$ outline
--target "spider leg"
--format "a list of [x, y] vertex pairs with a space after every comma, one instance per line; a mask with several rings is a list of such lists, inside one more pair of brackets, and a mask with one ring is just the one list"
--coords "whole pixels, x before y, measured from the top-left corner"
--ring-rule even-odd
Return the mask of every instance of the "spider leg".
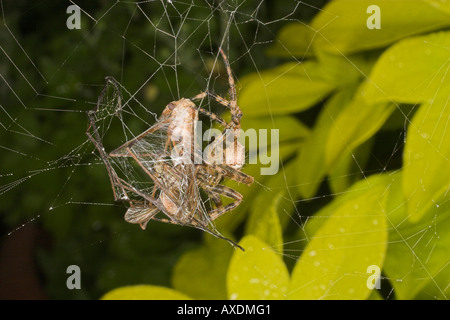
[[[213, 221], [223, 214], [236, 208], [241, 202], [243, 198], [241, 194], [233, 189], [229, 188], [229, 187], [218, 184], [219, 185], [211, 186], [203, 185], [202, 187], [210, 194], [212, 193], [217, 195], [218, 198], [221, 195], [235, 200], [225, 206], [221, 205], [221, 201], [219, 202], [219, 206], [214, 209], [209, 211], [208, 213], [211, 221]], [[213, 200], [214, 202], [214, 197]]]
[[205, 189], [205, 191], [214, 203], [216, 207], [216, 208], [221, 207], [223, 207], [223, 205], [222, 201], [220, 197], [217, 193], [213, 192], [208, 189]]
[[[222, 105], [230, 109], [232, 117], [232, 124], [235, 125], [240, 126], [240, 118], [242, 117], [242, 113], [240, 109], [237, 105], [238, 104], [229, 101], [214, 93], [207, 91], [203, 92], [190, 99], [193, 100], [200, 100], [206, 97], [206, 96], [210, 96], [212, 98], [217, 102]], [[206, 110], [203, 109], [199, 111], [209, 116], [210, 112]], [[222, 119], [218, 121], [222, 124], [221, 125], [225, 126], [226, 122]], [[227, 124], [231, 127], [233, 125]], [[213, 114], [214, 116], [218, 118], [217, 116]]]
[[228, 80], [230, 88], [230, 99], [229, 106], [231, 113], [231, 120], [233, 121], [229, 122], [235, 124], [229, 126], [230, 128], [233, 126], [239, 129], [240, 127], [240, 119], [242, 118], [243, 114], [240, 108], [237, 104], [237, 98], [235, 85], [228, 59], [227, 58], [223, 50], [221, 49], [220, 48], [220, 53], [221, 53], [225, 64], [228, 76]]
[[198, 108], [198, 111], [203, 114], [207, 116], [213, 120], [214, 121], [218, 122], [221, 126], [225, 127], [228, 125], [226, 121], [220, 117], [218, 116], [214, 113], [207, 110], [203, 108]]
[[[223, 105], [227, 107], [229, 107], [229, 102], [217, 95], [213, 93], [205, 91], [189, 99], [192, 101], [198, 100], [202, 100], [204, 98], [208, 95], [212, 97], [218, 102]], [[218, 116], [214, 113], [207, 110], [203, 108], [197, 108], [198, 111], [203, 114], [209, 117], [214, 121], [216, 121], [221, 125], [224, 127], [228, 124], [225, 120]]]
[[227, 71], [228, 76], [228, 80], [230, 88], [230, 94], [231, 100], [232, 102], [236, 102], [237, 98], [236, 97], [236, 91], [235, 86], [234, 79], [232, 75], [231, 69], [228, 58], [227, 57], [222, 48], [220, 48], [220, 52], [224, 61], [225, 66]]
[[207, 96], [209, 96], [215, 100], [215, 101], [224, 106], [230, 109], [231, 109], [231, 102], [214, 93], [208, 91], [204, 91], [191, 98], [190, 100], [199, 100], [203, 99]]
[[229, 61], [227, 57], [222, 48], [221, 47], [220, 52], [221, 54], [224, 62], [228, 77], [228, 81], [230, 89], [229, 93], [230, 93], [230, 108], [232, 115], [232, 120], [235, 124], [240, 126], [240, 120], [242, 116], [242, 112], [237, 104], [237, 97], [235, 84], [230, 65]]
[[217, 165], [222, 169], [226, 171], [226, 174], [223, 176], [225, 177], [235, 181], [239, 183], [243, 183], [249, 186], [253, 184], [254, 180], [253, 176], [248, 175], [243, 172], [232, 167], [224, 164]]

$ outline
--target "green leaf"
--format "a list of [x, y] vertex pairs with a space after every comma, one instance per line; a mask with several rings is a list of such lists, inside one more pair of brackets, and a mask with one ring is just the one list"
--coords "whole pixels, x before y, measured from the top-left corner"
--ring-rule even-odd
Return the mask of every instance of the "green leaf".
[[[357, 201], [357, 199], [371, 194], [379, 198], [379, 204], [382, 201], [389, 202], [389, 198], [386, 194], [386, 199], [384, 198], [386, 191], [391, 189], [391, 186], [400, 181], [399, 172], [386, 172], [382, 174], [376, 174], [368, 177], [355, 183], [348, 188], [345, 193], [340, 194], [328, 205], [321, 210], [318, 214], [325, 216], [330, 215], [341, 206], [348, 202]], [[379, 208], [384, 208], [384, 206]], [[318, 228], [316, 227], [316, 232]]]
[[249, 217], [247, 221], [245, 233], [255, 235], [270, 245], [278, 252], [283, 253], [283, 240], [282, 231], [290, 218], [290, 214], [295, 210], [296, 188], [292, 188], [295, 184], [295, 173], [297, 169], [295, 162], [291, 161], [281, 167], [278, 173], [266, 180], [265, 185], [268, 188], [260, 191], [254, 198], [250, 211]]
[[423, 104], [414, 116], [408, 128], [407, 139], [403, 155], [404, 163], [403, 188], [405, 197], [408, 201], [407, 205], [409, 217], [411, 221], [417, 221], [422, 218], [429, 208], [438, 206], [443, 202], [447, 201], [448, 188], [450, 187], [450, 132], [449, 128], [450, 114], [450, 106], [448, 98], [449, 91], [439, 91], [435, 99], [428, 103]]
[[436, 8], [449, 14], [450, 14], [450, 3], [445, 1], [439, 0], [428, 0], [428, 4]]
[[372, 290], [372, 291], [369, 297], [368, 296], [368, 300], [383, 300], [382, 296], [380, 294], [377, 290]]
[[282, 232], [287, 223], [290, 218], [290, 214], [295, 210], [295, 204], [294, 200], [297, 199], [297, 190], [293, 187], [295, 184], [295, 174], [297, 167], [295, 161], [290, 161], [282, 166], [277, 174], [266, 180], [265, 184], [268, 189], [262, 190], [253, 198], [253, 204], [251, 205], [249, 217], [247, 221], [245, 232], [247, 234], [252, 234], [257, 236], [271, 246], [278, 252], [283, 253], [283, 237]]
[[[312, 216], [308, 218], [307, 222], [304, 228], [300, 228], [297, 239], [308, 242], [320, 228], [335, 211], [346, 202], [354, 201], [355, 199], [368, 193], [371, 189], [378, 188], [376, 189], [384, 188], [384, 190], [390, 189], [390, 186], [396, 183], [398, 184], [401, 179], [397, 175], [390, 173], [385, 173], [371, 176], [366, 179], [357, 182], [347, 189], [345, 193], [342, 193], [337, 196], [327, 205], [321, 209]], [[389, 202], [392, 191], [388, 195], [386, 201]], [[395, 211], [401, 220], [401, 214], [399, 214]], [[395, 203], [395, 199], [390, 201]], [[392, 220], [394, 218], [388, 217]], [[304, 249], [305, 245], [302, 249]]]
[[283, 243], [282, 230], [277, 210], [280, 201], [284, 196], [284, 192], [282, 191], [269, 196], [268, 196], [261, 192], [255, 199], [255, 201], [258, 205], [252, 210], [246, 225], [246, 234], [252, 234], [263, 240], [278, 252], [283, 252]]
[[368, 274], [366, 269], [372, 265], [382, 267], [387, 245], [387, 231], [383, 206], [386, 187], [377, 183], [378, 178], [373, 185], [371, 179], [362, 181], [357, 185], [369, 187], [364, 193], [346, 201], [339, 201], [339, 205], [334, 205], [334, 210], [327, 211], [331, 214], [324, 222], [320, 223], [318, 230], [308, 240], [308, 244], [303, 252], [292, 273], [292, 278], [288, 295], [289, 299], [366, 299], [371, 292], [367, 285]]
[[363, 171], [371, 153], [371, 148], [373, 143], [373, 139], [370, 139], [351, 152], [343, 152], [338, 163], [329, 173], [329, 185], [332, 192], [338, 194], [344, 192], [354, 183], [364, 177]]
[[366, 74], [368, 74], [379, 56], [378, 54], [373, 53], [369, 54], [365, 53], [366, 54], [337, 55], [326, 52], [317, 52], [317, 59], [319, 63], [318, 68], [318, 72], [323, 80], [329, 83], [333, 83], [339, 88], [353, 87], [356, 83], [360, 83]]
[[200, 248], [188, 251], [181, 256], [177, 262], [173, 270], [172, 283], [174, 288], [179, 291], [187, 294], [194, 299], [227, 299], [226, 282], [226, 276], [228, 264], [235, 249], [226, 241], [207, 235], [207, 240], [205, 245]]
[[450, 276], [450, 267], [448, 263], [448, 254], [450, 247], [450, 237], [447, 231], [450, 226], [450, 208], [448, 204], [434, 208], [430, 208], [430, 214], [426, 214], [431, 219], [423, 219], [418, 222], [412, 222], [406, 219], [408, 215], [407, 208], [402, 188], [402, 171], [391, 176], [392, 180], [387, 197], [386, 210], [386, 217], [391, 226], [389, 234], [389, 244], [384, 267], [384, 271], [394, 288], [397, 299], [420, 299], [431, 298], [448, 299], [448, 280]]
[[184, 300], [191, 298], [179, 292], [169, 288], [159, 286], [145, 285], [136, 285], [134, 286], [127, 286], [115, 289], [110, 291], [100, 298], [103, 300]]
[[[293, 116], [285, 116], [284, 115], [271, 117], [267, 116], [261, 117], [251, 117], [244, 120], [242, 127], [245, 133], [240, 135], [241, 142], [245, 144], [248, 155], [249, 162], [254, 159], [258, 160], [250, 163], [261, 162], [262, 156], [273, 153], [275, 151], [282, 145], [289, 143], [299, 143], [309, 135], [309, 129], [302, 123]], [[261, 167], [270, 167], [270, 164], [265, 164]]]
[[[414, 0], [340, 0], [329, 2], [313, 20], [311, 25], [314, 30], [318, 30], [314, 43], [314, 48], [341, 54], [347, 54], [386, 46], [400, 39], [416, 34], [437, 30], [450, 24], [450, 13], [426, 1]], [[368, 29], [367, 20], [372, 16], [373, 12], [367, 13], [367, 8], [372, 5], [377, 5], [380, 9], [380, 29]]]
[[[447, 300], [449, 299], [450, 295], [450, 287], [448, 284], [450, 276], [450, 264], [447, 264], [441, 269], [439, 271], [436, 275], [433, 275], [433, 278], [428, 281], [427, 285], [423, 287], [420, 291], [414, 298], [416, 300], [431, 300], [429, 299], [437, 300], [441, 298]], [[447, 248], [450, 247], [447, 242]]]
[[316, 193], [321, 181], [326, 173], [325, 162], [325, 147], [328, 134], [334, 120], [342, 109], [352, 99], [355, 89], [350, 87], [342, 90], [338, 91], [330, 97], [325, 106], [322, 110], [315, 124], [311, 134], [307, 137], [300, 153], [296, 160], [299, 169], [296, 175], [297, 179], [298, 189], [301, 195], [305, 198], [310, 198]]
[[325, 160], [326, 167], [329, 170], [338, 163], [342, 155], [351, 152], [357, 147], [374, 135], [390, 115], [395, 109], [395, 105], [386, 102], [375, 104], [369, 104], [364, 101], [364, 90], [360, 87], [350, 103], [346, 105], [336, 118], [328, 134], [328, 138], [326, 143]]
[[276, 42], [271, 46], [267, 52], [270, 55], [284, 57], [294, 57], [303, 58], [313, 56], [312, 46], [312, 42], [316, 34], [316, 32], [309, 26], [303, 23], [290, 23], [281, 28], [277, 36]]
[[246, 251], [235, 250], [228, 270], [227, 279], [228, 295], [229, 299], [245, 299], [254, 300], [277, 299], [285, 299], [289, 283], [289, 273], [280, 255], [276, 254], [270, 247], [270, 246], [255, 236], [249, 235], [242, 239], [239, 243]]
[[288, 63], [276, 68], [252, 75], [243, 80], [243, 87], [239, 97], [239, 104], [245, 116], [277, 115], [293, 113], [302, 111], [311, 107], [326, 97], [336, 86], [323, 80], [318, 72], [317, 62], [312, 61], [300, 63]]
[[450, 66], [450, 52], [447, 45], [450, 41], [450, 32], [438, 32], [423, 36], [402, 40], [384, 52], [374, 66], [370, 75], [370, 81], [366, 82], [364, 90], [366, 102], [375, 103], [390, 101], [394, 101], [404, 103], [417, 103], [426, 101], [433, 98], [438, 90], [442, 90], [448, 92], [450, 87], [450, 76], [448, 70]]
[[425, 296], [431, 293], [438, 298], [445, 298], [450, 274], [450, 269], [448, 265], [448, 251], [450, 247], [450, 239], [448, 229], [450, 208], [442, 206], [433, 210], [434, 220], [421, 220], [420, 224], [408, 222], [406, 204], [402, 189], [402, 171], [396, 171], [372, 176], [353, 185], [346, 193], [341, 195], [311, 218], [299, 238], [311, 242], [317, 237], [318, 233], [332, 215], [343, 205], [353, 202], [364, 194], [385, 195], [383, 208], [389, 233], [387, 254], [383, 267], [383, 271], [395, 289], [396, 296], [400, 299], [417, 299], [417, 295]]
[[438, 217], [432, 220], [425, 220], [415, 224], [405, 221], [400, 225], [396, 225], [391, 230], [389, 234], [389, 244], [384, 267], [384, 272], [393, 286], [397, 298], [403, 300], [417, 299], [416, 297], [420, 292], [423, 296], [433, 291], [434, 298], [443, 299], [448, 299], [448, 282], [450, 278], [450, 266], [448, 263], [448, 255], [450, 248], [450, 210], [448, 206], [444, 209], [441, 207], [431, 211]]
[[405, 222], [407, 215], [405, 203], [405, 199], [403, 195], [402, 184], [403, 169], [393, 173], [387, 173], [382, 176], [386, 176], [386, 186], [388, 190], [386, 197], [386, 218], [390, 226], [395, 228]]
[[[309, 128], [293, 116], [285, 115], [279, 116], [247, 117], [242, 122], [242, 128], [248, 137], [249, 130], [254, 130], [258, 139], [257, 143], [254, 143], [250, 145], [247, 151], [256, 150], [256, 147], [263, 148], [271, 145], [271, 130], [275, 130], [278, 131], [279, 141], [280, 144], [287, 142], [299, 141], [307, 137], [310, 132]], [[267, 132], [266, 139], [263, 135], [265, 130]]]

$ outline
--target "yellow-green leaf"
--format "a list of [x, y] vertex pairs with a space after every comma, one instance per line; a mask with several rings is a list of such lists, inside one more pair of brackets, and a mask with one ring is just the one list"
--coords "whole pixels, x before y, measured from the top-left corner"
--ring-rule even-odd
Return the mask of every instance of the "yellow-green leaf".
[[305, 198], [310, 198], [315, 194], [326, 172], [325, 161], [325, 147], [329, 131], [335, 119], [339, 113], [350, 101], [354, 93], [355, 88], [346, 88], [335, 93], [327, 102], [325, 106], [322, 110], [316, 123], [311, 133], [306, 139], [301, 152], [297, 158], [297, 163], [298, 171], [296, 175], [297, 179], [298, 189], [301, 195]]
[[[341, 54], [345, 54], [377, 48], [383, 47], [400, 39], [416, 34], [437, 30], [450, 24], [450, 16], [449, 12], [424, 0], [341, 0], [329, 2], [313, 20], [311, 25], [314, 30], [318, 30], [314, 43], [315, 48]], [[368, 8], [373, 5], [378, 5], [380, 17], [380, 29], [368, 29], [366, 20], [374, 18], [377, 13], [371, 10], [367, 14]]]
[[320, 76], [316, 61], [309, 61], [301, 63], [288, 63], [279, 67], [262, 72], [256, 75], [250, 75], [248, 80], [243, 80], [244, 85], [239, 97], [239, 104], [243, 112], [247, 116], [276, 115], [293, 113], [302, 111], [313, 106], [324, 98], [334, 89], [336, 85], [325, 81]]
[[438, 90], [444, 91], [448, 92], [450, 87], [450, 50], [448, 50], [448, 44], [450, 41], [450, 32], [439, 32], [435, 33], [403, 40], [397, 43], [383, 53], [373, 68], [370, 77], [370, 81], [367, 81], [364, 88], [365, 94], [365, 98], [368, 103], [377, 103], [389, 101], [394, 101], [404, 103], [418, 103], [426, 101], [433, 98]]
[[425, 214], [430, 219], [422, 219], [416, 223], [408, 220], [407, 202], [402, 191], [402, 182], [403, 170], [390, 175], [388, 187], [386, 206], [386, 216], [389, 226], [389, 243], [383, 271], [394, 288], [396, 299], [408, 300], [413, 299], [449, 299], [448, 279], [450, 279], [450, 266], [448, 262], [448, 253], [450, 249], [450, 239], [448, 231], [450, 224], [450, 206], [446, 203], [436, 207], [430, 207], [429, 212]]
[[[256, 152], [265, 152], [270, 146], [276, 142], [280, 144], [287, 142], [298, 142], [306, 138], [309, 134], [310, 130], [301, 122], [293, 116], [285, 115], [278, 116], [248, 117], [242, 123], [242, 128], [245, 134], [241, 134], [241, 138], [245, 137], [248, 142], [246, 142], [247, 150], [248, 153], [253, 154]], [[274, 137], [277, 137], [278, 141], [272, 141]]]
[[387, 230], [383, 207], [385, 190], [385, 185], [372, 184], [367, 180], [359, 183], [371, 185], [364, 194], [347, 201], [341, 201], [328, 218], [320, 226], [317, 232], [308, 239], [308, 244], [294, 268], [288, 295], [288, 299], [366, 299], [372, 291], [367, 285], [368, 276], [367, 268], [373, 265], [378, 266], [381, 270], [387, 245]]
[[256, 205], [252, 208], [246, 227], [246, 234], [252, 234], [263, 240], [277, 252], [283, 252], [283, 243], [282, 230], [277, 210], [277, 207], [284, 197], [284, 191], [280, 191], [280, 192], [267, 195], [262, 192], [254, 199]]
[[270, 55], [285, 57], [294, 57], [303, 58], [313, 56], [312, 46], [312, 42], [316, 34], [316, 31], [306, 24], [302, 23], [291, 23], [284, 26], [278, 33], [276, 41], [273, 46], [269, 48], [268, 53]]
[[439, 90], [435, 99], [420, 106], [408, 128], [407, 137], [403, 158], [404, 160], [404, 166], [403, 185], [404, 195], [407, 200], [407, 210], [411, 221], [418, 221], [430, 207], [438, 206], [443, 202], [448, 200], [448, 191], [450, 187], [450, 129], [449, 125], [450, 117], [450, 104], [449, 99], [450, 91], [443, 91]]
[[164, 287], [159, 286], [147, 285], [136, 285], [132, 286], [127, 286], [114, 289], [110, 291], [100, 298], [103, 300], [181, 300], [192, 299], [184, 294], [172, 289]]
[[273, 251], [267, 243], [252, 235], [248, 235], [242, 239], [239, 243], [246, 251], [235, 250], [228, 270], [227, 279], [228, 295], [229, 299], [237, 299], [241, 300], [245, 299], [254, 300], [279, 299], [285, 299], [289, 283], [289, 274], [281, 256]]
[[247, 221], [245, 232], [247, 234], [252, 234], [257, 236], [271, 246], [277, 252], [283, 253], [283, 240], [282, 231], [286, 224], [291, 219], [290, 215], [295, 209], [295, 200], [297, 197], [297, 190], [293, 187], [295, 184], [295, 174], [298, 169], [294, 161], [289, 161], [280, 168], [278, 173], [265, 181], [265, 185], [267, 189], [260, 190], [255, 197], [250, 209], [249, 217]]
[[338, 163], [329, 173], [329, 185], [332, 192], [339, 194], [346, 191], [353, 183], [364, 177], [363, 169], [369, 159], [373, 142], [373, 139], [370, 139], [350, 152], [343, 152]]
[[390, 115], [396, 108], [394, 104], [387, 102], [372, 104], [365, 101], [364, 96], [364, 90], [360, 87], [350, 103], [346, 105], [336, 118], [328, 134], [328, 138], [326, 144], [325, 160], [326, 166], [329, 170], [339, 162], [340, 158], [343, 154], [352, 152], [358, 146], [370, 138], [383, 124]]
[[321, 78], [327, 82], [336, 84], [338, 88], [346, 88], [360, 82], [370, 71], [379, 55], [371, 54], [363, 54], [337, 55], [327, 52], [317, 52], [318, 67]]
[[174, 288], [182, 292], [186, 293], [191, 297], [195, 299], [227, 299], [226, 284], [226, 276], [228, 264], [235, 249], [226, 241], [207, 235], [207, 240], [205, 245], [200, 248], [191, 250], [184, 253], [178, 260], [173, 270], [172, 283]]
[[429, 5], [436, 7], [436, 8], [449, 14], [450, 14], [450, 2], [439, 0], [427, 0]]
[[389, 188], [387, 193], [386, 210], [386, 215], [389, 226], [389, 243], [384, 266], [384, 272], [394, 288], [396, 297], [403, 300], [418, 299], [448, 299], [449, 290], [450, 268], [448, 261], [450, 246], [450, 235], [448, 231], [450, 227], [450, 206], [448, 202], [438, 207], [432, 207], [427, 215], [430, 219], [422, 219], [415, 223], [407, 219], [407, 207], [402, 188], [402, 170], [390, 175]]
[[384, 267], [384, 271], [394, 288], [396, 297], [402, 300], [408, 300], [415, 299], [424, 287], [427, 287], [429, 291], [423, 291], [422, 295], [432, 292], [435, 296], [427, 298], [440, 299], [448, 299], [448, 287], [450, 276], [449, 253], [450, 246], [450, 208], [445, 208], [431, 209], [437, 217], [431, 221], [425, 221], [415, 224], [405, 221], [400, 225], [396, 225], [391, 230], [389, 234], [389, 244]]

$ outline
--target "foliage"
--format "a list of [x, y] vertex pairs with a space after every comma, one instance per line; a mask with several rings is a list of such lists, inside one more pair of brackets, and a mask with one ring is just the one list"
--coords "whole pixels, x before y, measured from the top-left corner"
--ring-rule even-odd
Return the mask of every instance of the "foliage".
[[[325, 177], [329, 176], [329, 188], [336, 193], [342, 193], [320, 211], [306, 224], [306, 228], [290, 239], [296, 241], [307, 240], [300, 257], [296, 262], [290, 276], [280, 255], [283, 251], [282, 227], [280, 221], [286, 192], [273, 193], [260, 199], [255, 195], [249, 209], [246, 233], [240, 244], [250, 252], [233, 252], [227, 271], [226, 297], [233, 299], [363, 299], [371, 298], [371, 290], [365, 284], [368, 265], [380, 266], [392, 285], [397, 299], [433, 296], [444, 298], [448, 290], [448, 251], [450, 243], [445, 236], [450, 215], [445, 197], [450, 186], [449, 137], [448, 122], [450, 118], [448, 100], [449, 92], [448, 65], [450, 58], [448, 47], [450, 33], [437, 30], [448, 25], [449, 9], [420, 1], [408, 2], [409, 11], [404, 9], [405, 3], [380, 1], [383, 27], [379, 32], [363, 28], [366, 16], [360, 14], [374, 1], [333, 1], [308, 24], [289, 23], [279, 33], [278, 42], [267, 51], [270, 55], [287, 57], [295, 61], [243, 78], [239, 101], [247, 121], [271, 119], [283, 115], [283, 122], [275, 124], [286, 141], [303, 141], [296, 146], [294, 158], [291, 153], [281, 158], [286, 165], [277, 176], [263, 181], [271, 189], [285, 185], [285, 181], [275, 183], [277, 177], [296, 177], [286, 185], [291, 186], [291, 197], [308, 199], [317, 195], [319, 186]], [[369, 177], [364, 174], [369, 153], [380, 152], [374, 147], [359, 148], [385, 130], [394, 135], [404, 129], [408, 130], [402, 166], [382, 169]], [[323, 105], [309, 135], [298, 138], [283, 135], [289, 118], [323, 101]], [[211, 298], [209, 286], [200, 292], [189, 290], [189, 286], [178, 287], [175, 281], [175, 287], [195, 298]], [[175, 275], [190, 274], [195, 261], [188, 264], [178, 264]], [[208, 246], [208, 254], [196, 261], [214, 260], [223, 250], [214, 251]], [[404, 117], [404, 125], [388, 126], [397, 117]], [[336, 182], [338, 178], [355, 176], [355, 162], [357, 178]], [[192, 283], [203, 283], [203, 279], [192, 279]], [[425, 30], [433, 33], [420, 35]], [[242, 209], [233, 214], [244, 214]]]
[[[53, 251], [40, 250], [39, 257], [51, 296], [68, 294], [57, 288], [66, 275], [50, 276], [54, 270], [73, 263], [88, 271], [91, 287], [80, 298], [101, 297], [105, 299], [371, 299], [376, 296], [367, 286], [368, 266], [375, 265], [381, 267], [383, 278], [381, 294], [383, 298], [416, 299], [448, 297], [450, 270], [448, 265], [450, 208], [446, 199], [450, 185], [449, 86], [450, 38], [450, 7], [439, 1], [393, 1], [342, 0], [330, 2], [309, 21], [306, 15], [301, 21], [285, 22], [277, 32], [277, 38], [265, 52], [252, 52], [266, 69], [250, 73], [244, 64], [232, 66], [240, 85], [238, 100], [244, 114], [243, 127], [279, 129], [280, 139], [279, 149], [280, 171], [272, 176], [259, 175], [261, 164], [249, 165], [243, 170], [254, 176], [261, 187], [234, 186], [244, 197], [244, 202], [233, 212], [219, 219], [217, 228], [225, 234], [236, 238], [246, 251], [235, 250], [226, 242], [191, 230], [165, 225], [150, 226], [148, 232], [142, 232], [122, 221], [123, 207], [111, 209], [98, 206], [81, 206], [77, 211], [55, 210], [43, 216], [43, 224], [54, 239]], [[67, 96], [83, 95], [95, 101], [95, 91], [90, 87], [76, 88], [79, 83], [101, 83], [101, 75], [120, 71], [120, 47], [108, 49], [110, 55], [97, 62], [90, 52], [79, 52], [80, 71], [71, 78], [56, 79], [63, 87], [48, 87], [48, 95], [62, 95], [57, 90], [67, 90]], [[105, 171], [78, 167], [69, 184], [83, 191], [85, 202], [109, 202], [111, 190], [87, 182], [87, 178], [100, 184], [108, 184]], [[125, 87], [143, 83], [148, 75], [139, 76], [148, 58], [132, 52], [125, 64], [130, 75]], [[70, 128], [66, 134], [54, 139], [61, 145], [71, 132], [85, 132], [83, 117], [75, 125], [64, 115], [57, 120], [56, 116], [42, 121]], [[379, 31], [366, 28], [367, 6], [377, 4], [381, 7], [382, 27]], [[42, 198], [30, 193], [9, 200], [24, 203], [23, 212], [31, 212], [32, 207], [44, 207]], [[61, 185], [72, 168], [53, 171], [47, 183]], [[188, 73], [179, 78], [169, 75], [170, 80], [195, 92]], [[54, 71], [62, 62], [43, 58], [40, 62]], [[57, 50], [67, 50], [58, 37], [49, 44]], [[49, 159], [57, 158], [57, 151], [44, 143]], [[162, 94], [150, 103], [162, 106], [167, 102]], [[39, 120], [30, 119], [25, 127], [37, 130]], [[140, 30], [142, 39], [154, 37], [151, 30]], [[17, 224], [18, 213], [6, 217], [10, 225]], [[203, 41], [200, 35], [189, 40], [192, 46]], [[239, 52], [230, 38], [230, 54]], [[88, 69], [100, 66], [94, 79]], [[195, 66], [193, 58], [187, 55], [183, 60]], [[45, 179], [39, 177], [31, 183], [42, 184]], [[79, 243], [97, 245], [79, 248]], [[91, 47], [106, 45], [99, 42]]]

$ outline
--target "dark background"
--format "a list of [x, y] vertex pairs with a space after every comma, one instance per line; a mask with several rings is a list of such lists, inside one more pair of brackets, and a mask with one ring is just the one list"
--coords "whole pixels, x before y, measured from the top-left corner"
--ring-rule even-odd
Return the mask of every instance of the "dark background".
[[[280, 64], [280, 59], [265, 56], [264, 52], [274, 41], [278, 30], [287, 23], [294, 21], [309, 21], [326, 1], [304, 1], [300, 4], [294, 1], [175, 1], [173, 6], [164, 1], [143, 2], [139, 5], [112, 1], [76, 1], [82, 9], [81, 30], [67, 30], [66, 25], [68, 1], [2, 1], [0, 32], [0, 71], [2, 76], [0, 90], [0, 226], [1, 232], [0, 271], [0, 299], [93, 299], [118, 286], [142, 283], [170, 286], [170, 271], [177, 259], [184, 251], [200, 244], [203, 236], [196, 230], [159, 224], [145, 232], [123, 221], [124, 204], [114, 203], [106, 171], [99, 163], [85, 135], [87, 124], [86, 111], [94, 108], [106, 76], [113, 76], [131, 92], [137, 92], [136, 98], [154, 112], [159, 113], [169, 101], [191, 96], [207, 88], [226, 93], [226, 79], [217, 76], [210, 67], [220, 45], [227, 50], [236, 78]], [[76, 263], [83, 271], [83, 290], [66, 290], [66, 267]], [[136, 130], [146, 129], [137, 125]]]

